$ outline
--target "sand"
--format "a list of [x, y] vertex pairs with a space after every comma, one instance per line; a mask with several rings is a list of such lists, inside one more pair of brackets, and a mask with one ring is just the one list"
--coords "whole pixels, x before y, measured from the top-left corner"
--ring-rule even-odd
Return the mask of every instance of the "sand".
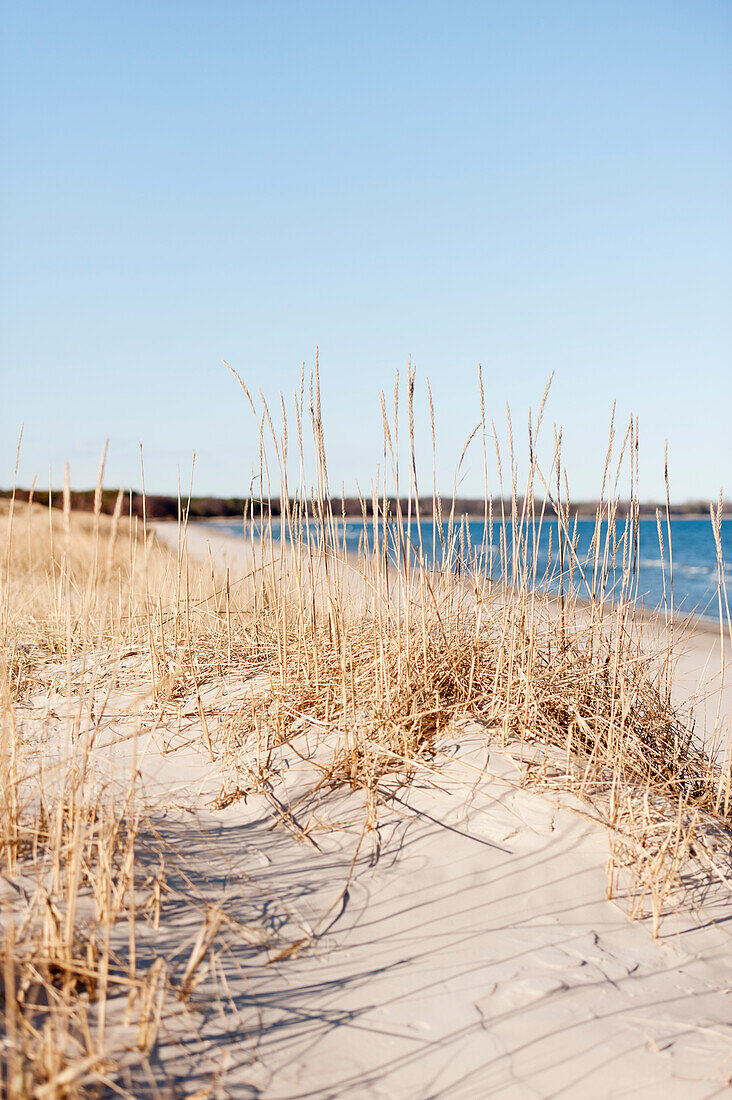
[[[163, 731], [153, 728], [142, 737], [144, 791], [156, 833], [149, 836], [150, 866], [165, 851], [171, 894], [159, 929], [140, 933], [181, 968], [213, 904], [227, 915], [190, 1003], [168, 1017], [148, 1071], [132, 1068], [127, 1084], [135, 1096], [185, 1095], [293, 1100], [297, 1098], [600, 1098], [651, 1097], [684, 1100], [729, 1095], [732, 1076], [732, 907], [729, 888], [689, 884], [687, 901], [662, 922], [660, 939], [652, 939], [650, 919], [627, 920], [627, 902], [606, 900], [608, 835], [579, 802], [518, 788], [522, 747], [493, 748], [476, 723], [454, 732], [431, 763], [420, 768], [410, 786], [395, 777], [380, 784], [379, 829], [364, 831], [364, 794], [343, 789], [298, 801], [317, 781], [317, 761], [285, 749], [270, 794], [250, 793], [220, 809], [222, 792], [235, 790], [236, 776], [222, 774], [203, 750], [198, 719], [193, 712], [187, 718], [188, 745], [162, 755]], [[247, 545], [205, 526], [189, 527], [188, 550], [239, 576], [252, 567]], [[717, 635], [701, 630], [690, 636], [681, 667], [686, 692], [720, 665]], [[233, 707], [252, 683], [208, 684], [203, 705], [223, 694]], [[123, 783], [126, 755], [119, 749], [115, 774]], [[175, 540], [175, 528], [160, 524], [157, 537]]]
[[[469, 730], [408, 788], [386, 783], [381, 795], [391, 804], [377, 833], [362, 835], [363, 804], [356, 793], [334, 795], [316, 808], [322, 823], [338, 823], [334, 832], [316, 832], [317, 849], [273, 823], [272, 805], [255, 795], [226, 808], [170, 815], [155, 822], [168, 851], [169, 882], [189, 903], [175, 907], [150, 940], [172, 960], [185, 960], [202, 922], [203, 904], [218, 904], [228, 916], [218, 943], [216, 970], [205, 971], [186, 1012], [166, 1021], [153, 1068], [157, 1082], [205, 1090], [219, 1070], [218, 1096], [267, 1098], [324, 1097], [700, 1097], [724, 1096], [732, 1049], [732, 957], [724, 922], [730, 911], [708, 896], [694, 917], [670, 921], [661, 941], [653, 941], [645, 921], [630, 924], [621, 909], [604, 900], [607, 841], [602, 828], [542, 796], [510, 788], [517, 775], [509, 753], [486, 752], [478, 732]], [[293, 758], [275, 792], [284, 805], [314, 782], [314, 768]], [[151, 1093], [137, 1072], [131, 1082], [137, 1096]], [[191, 906], [191, 884], [201, 897]], [[311, 805], [296, 816], [306, 822]]]
[[[665, 915], [656, 940], [648, 914], [630, 922], [627, 887], [607, 901], [608, 836], [587, 803], [521, 786], [529, 745], [496, 746], [477, 722], [447, 732], [434, 759], [419, 765], [411, 784], [397, 773], [379, 783], [378, 827], [367, 831], [364, 791], [316, 789], [320, 761], [303, 734], [281, 750], [268, 789], [253, 790], [245, 760], [224, 764], [208, 751], [199, 713], [204, 710], [215, 734], [245, 696], [259, 687], [255, 674], [213, 678], [201, 685], [201, 705], [184, 699], [178, 721], [159, 720], [144, 690], [111, 696], [90, 780], [127, 791], [133, 769], [141, 774], [139, 800], [146, 823], [138, 844], [138, 899], [153, 898], [161, 857], [166, 867], [162, 912], [137, 921], [137, 967], [162, 955], [178, 987], [198, 943], [203, 949], [188, 998], [168, 1001], [158, 1042], [146, 1060], [133, 1051], [135, 1030], [125, 1018], [125, 997], [109, 1000], [107, 1034], [122, 1071], [118, 1082], [132, 1097], [245, 1098], [280, 1100], [327, 1098], [597, 1098], [654, 1097], [696, 1100], [732, 1094], [732, 894], [729, 859], [686, 881], [687, 895]], [[248, 545], [205, 526], [190, 526], [187, 549], [236, 581], [253, 566]], [[712, 678], [721, 656], [718, 635], [702, 629], [689, 635], [681, 661], [685, 692]], [[60, 761], [68, 732], [64, 698], [51, 668], [42, 707], [53, 709], [44, 736], [58, 741]], [[1, 877], [0, 893], [15, 905], [35, 884]], [[112, 950], [124, 959], [126, 930], [123, 921], [112, 933]], [[177, 542], [176, 527], [156, 524], [157, 537]], [[19, 708], [19, 722], [34, 728], [31, 704]], [[141, 683], [133, 653], [126, 683]], [[99, 691], [120, 670], [99, 670]]]

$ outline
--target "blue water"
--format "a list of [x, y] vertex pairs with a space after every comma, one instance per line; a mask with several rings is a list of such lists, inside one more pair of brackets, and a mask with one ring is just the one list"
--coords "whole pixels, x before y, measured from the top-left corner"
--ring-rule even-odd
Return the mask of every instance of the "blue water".
[[[670, 532], [673, 555], [673, 606], [678, 611], [689, 613], [693, 611], [706, 618], [716, 618], [719, 569], [710, 519], [671, 519]], [[662, 525], [663, 551], [662, 557], [656, 520], [640, 519], [637, 546], [629, 546], [629, 562], [636, 561], [637, 597], [648, 610], [664, 606], [664, 577], [667, 606], [672, 605], [669, 571], [669, 533], [665, 521]], [[451, 562], [454, 569], [468, 564], [483, 552], [482, 562], [495, 580], [501, 577], [501, 524], [494, 522], [492, 548], [483, 520], [470, 519], [464, 526], [462, 537], [456, 520]], [[537, 580], [554, 592], [559, 589], [560, 575], [556, 520], [545, 519], [536, 542]], [[585, 573], [586, 583], [576, 567], [572, 583], [581, 596], [598, 584], [594, 579], [592, 541], [595, 528], [594, 520], [580, 520], [570, 528], [576, 539], [576, 557]], [[363, 523], [355, 518], [337, 524], [337, 538], [350, 551], [362, 550], [365, 535]], [[724, 574], [732, 598], [732, 523], [723, 521], [721, 533]], [[608, 595], [619, 589], [622, 576], [622, 547], [607, 571], [605, 588]], [[423, 558], [429, 563], [435, 559], [432, 520], [421, 524]], [[241, 521], [215, 525], [218, 530], [244, 537]], [[397, 559], [399, 552], [396, 529], [391, 527], [390, 557]], [[505, 557], [510, 566], [512, 555], [512, 533], [508, 524]], [[528, 566], [533, 561], [534, 533], [528, 530]], [[412, 546], [418, 547], [419, 533], [413, 521], [411, 529]], [[569, 556], [565, 547], [565, 590], [569, 584]], [[365, 536], [371, 549], [373, 538], [371, 520]], [[280, 527], [278, 521], [272, 521], [273, 536], [279, 539]], [[618, 541], [623, 534], [624, 524], [617, 522], [615, 531]], [[442, 553], [442, 546], [437, 532], [437, 561]], [[604, 548], [606, 528], [603, 524], [601, 539]], [[443, 524], [443, 538], [447, 541], [447, 524]]]

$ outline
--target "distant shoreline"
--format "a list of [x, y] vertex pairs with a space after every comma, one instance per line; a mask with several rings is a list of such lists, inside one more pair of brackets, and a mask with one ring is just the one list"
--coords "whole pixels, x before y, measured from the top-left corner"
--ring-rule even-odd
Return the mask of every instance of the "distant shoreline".
[[[144, 496], [136, 491], [123, 490], [122, 514], [144, 516], [151, 520], [176, 521], [180, 513], [188, 513], [189, 520], [229, 522], [241, 519], [244, 513], [258, 512], [261, 506], [260, 498], [202, 496], [179, 499], [173, 496], [150, 494]], [[357, 519], [362, 517], [364, 507], [369, 518], [373, 515], [371, 498], [362, 502], [358, 497], [332, 497], [330, 502], [335, 518], [345, 514], [346, 518]], [[673, 520], [692, 520], [709, 519], [709, 502], [700, 500], [670, 505], [669, 514]], [[482, 519], [485, 514], [485, 500], [474, 498], [455, 498], [454, 513], [456, 518]], [[95, 507], [95, 490], [73, 490], [70, 494], [70, 507], [76, 511], [93, 511]], [[15, 490], [16, 500], [24, 501], [32, 500], [45, 507], [49, 507], [49, 490], [36, 491], [20, 488]], [[580, 501], [571, 505], [571, 514], [581, 519], [594, 519], [599, 501]], [[667, 507], [665, 502], [644, 502], [639, 505], [639, 518], [655, 520], [657, 509], [665, 519]], [[113, 514], [119, 493], [119, 489], [103, 489], [101, 496], [101, 511], [106, 514]], [[388, 497], [389, 512], [394, 515], [399, 503], [405, 515], [409, 506], [407, 498]], [[493, 499], [493, 516], [498, 519], [503, 507], [510, 514], [511, 500]], [[52, 489], [50, 493], [51, 507], [63, 507], [63, 489]], [[273, 517], [279, 517], [281, 509], [280, 497], [274, 495], [271, 504], [264, 502]], [[629, 501], [619, 501], [616, 516], [624, 519], [629, 513]], [[722, 519], [732, 519], [732, 501], [723, 501]], [[421, 499], [424, 515], [431, 515], [432, 494]], [[447, 493], [442, 497], [443, 509], [452, 508], [452, 497]], [[13, 497], [13, 489], [0, 490], [0, 500]], [[535, 507], [539, 510], [546, 506], [543, 498], [535, 498]], [[379, 498], [379, 507], [383, 506], [383, 498]], [[519, 509], [524, 500], [518, 499]]]
[[[189, 517], [189, 523], [218, 526], [230, 525], [243, 519], [241, 515], [231, 516], [205, 516], [198, 515]], [[697, 521], [710, 519], [708, 513], [676, 513], [671, 509], [670, 518], [675, 521]], [[464, 517], [473, 520], [483, 520], [485, 512], [481, 509], [480, 513], [476, 512], [455, 512], [455, 518], [456, 522]], [[586, 520], [595, 518], [595, 513], [583, 510], [581, 504], [576, 511], [578, 518]], [[656, 520], [655, 512], [651, 513], [641, 509], [639, 519]], [[160, 522], [177, 523], [177, 517], [163, 517]], [[732, 520], [732, 511], [722, 513], [722, 519]], [[347, 514], [345, 519], [354, 520], [360, 520], [361, 516]], [[500, 522], [500, 516], [497, 516], [494, 507], [493, 522]], [[424, 514], [422, 518], [422, 522], [431, 522], [431, 512], [428, 519]], [[618, 518], [625, 518], [627, 512], [618, 513]], [[666, 514], [664, 504], [662, 511], [662, 520]], [[548, 513], [549, 520], [553, 517], [554, 513]], [[340, 514], [335, 514], [333, 518], [340, 519]], [[278, 514], [275, 518], [281, 518]], [[250, 522], [248, 516], [246, 522]]]

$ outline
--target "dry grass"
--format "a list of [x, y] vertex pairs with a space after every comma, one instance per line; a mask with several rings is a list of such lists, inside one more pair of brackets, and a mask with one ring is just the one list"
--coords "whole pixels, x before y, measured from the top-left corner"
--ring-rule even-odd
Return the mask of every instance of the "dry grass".
[[[169, 1006], [191, 995], [224, 918], [220, 912], [204, 911], [199, 935], [181, 972], [174, 975], [163, 957], [138, 960], [136, 932], [140, 919], [160, 920], [165, 908], [165, 861], [152, 876], [138, 851], [149, 808], [138, 792], [137, 746], [144, 722], [196, 737], [221, 772], [220, 807], [253, 789], [268, 795], [281, 822], [303, 840], [310, 834], [274, 797], [270, 780], [285, 745], [317, 761], [321, 790], [344, 784], [365, 790], [365, 829], [373, 827], [380, 811], [379, 783], [387, 773], [408, 776], [437, 755], [443, 731], [471, 718], [495, 744], [522, 748], [523, 783], [578, 796], [609, 829], [608, 897], [622, 886], [631, 918], [650, 904], [655, 930], [690, 861], [723, 878], [717, 848], [729, 829], [731, 777], [696, 741], [688, 721], [672, 706], [671, 687], [678, 635], [667, 608], [657, 651], [651, 653], [635, 594], [638, 511], [618, 519], [618, 487], [623, 478], [637, 504], [637, 427], [631, 422], [615, 454], [612, 430], [591, 561], [579, 561], [558, 432], [549, 471], [542, 471], [535, 456], [544, 407], [530, 428], [527, 482], [519, 487], [512, 437], [505, 460], [480, 395], [481, 418], [470, 445], [482, 448], [486, 485], [484, 545], [472, 548], [451, 501], [419, 498], [414, 443], [414, 375], [407, 376], [407, 439], [399, 442], [397, 396], [393, 418], [384, 410], [384, 448], [391, 477], [383, 473], [363, 514], [361, 553], [346, 552], [343, 523], [330, 498], [317, 371], [276, 430], [266, 404], [257, 409], [245, 390], [260, 427], [260, 508], [246, 518], [252, 566], [243, 578], [217, 575], [213, 567], [188, 560], [186, 507], [182, 505], [178, 554], [171, 554], [130, 517], [74, 514], [40, 507], [0, 502], [0, 576], [1, 840], [4, 890], [2, 1076], [7, 1097], [62, 1098], [121, 1090], [119, 1065], [148, 1055]], [[111, 741], [126, 737], [132, 764], [121, 786], [101, 763]], [[500, 492], [513, 496], [510, 512], [497, 516], [487, 490], [489, 457], [494, 452]], [[210, 701], [205, 688], [220, 681], [247, 683], [234, 704]], [[420, 521], [428, 518], [441, 542], [435, 559], [424, 552]], [[551, 526], [555, 554], [540, 564], [535, 548], [545, 526]], [[279, 494], [286, 537], [278, 538], [267, 507], [272, 494]], [[315, 457], [313, 484], [305, 481], [305, 429], [312, 435]], [[732, 635], [720, 562], [720, 630]], [[389, 516], [386, 496], [399, 497], [407, 484], [408, 509]], [[292, 482], [290, 446], [300, 473]], [[502, 523], [494, 545], [493, 519]]]
[[[149, 883], [138, 859], [142, 806], [138, 804], [136, 767], [122, 786], [110, 780], [116, 765], [100, 766], [108, 754], [110, 701], [125, 700], [130, 756], [134, 762], [141, 717], [158, 700], [197, 683], [196, 639], [215, 649], [220, 643], [209, 575], [176, 567], [176, 558], [145, 537], [144, 529], [133, 520], [3, 503], [1, 522], [4, 538], [0, 673], [0, 788], [2, 801], [0, 825], [4, 918], [2, 1009], [6, 1040], [2, 1056], [2, 1083], [7, 1097], [72, 1097], [102, 1088], [122, 1052], [143, 1058], [153, 1045], [164, 1003], [175, 995], [163, 957], [136, 966], [136, 924], [150, 910], [159, 917], [165, 870]], [[161, 618], [174, 606], [179, 612], [168, 619], [172, 651], [158, 644]], [[193, 960], [185, 975], [190, 986], [197, 963]]]

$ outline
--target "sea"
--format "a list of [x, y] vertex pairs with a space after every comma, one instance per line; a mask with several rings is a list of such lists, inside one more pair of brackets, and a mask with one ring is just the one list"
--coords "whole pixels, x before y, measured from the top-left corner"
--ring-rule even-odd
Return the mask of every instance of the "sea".
[[[710, 518], [672, 518], [669, 526], [663, 518], [660, 539], [656, 519], [639, 520], [637, 545], [630, 546], [625, 565], [635, 563], [633, 590], [647, 612], [667, 606], [680, 615], [692, 614], [708, 620], [718, 619], [720, 591], [724, 604], [724, 582], [729, 586], [729, 598], [732, 603], [732, 521], [721, 521], [721, 568]], [[467, 569], [477, 557], [495, 581], [501, 578], [501, 561], [512, 561], [512, 536], [510, 522], [506, 525], [507, 536], [501, 551], [501, 524], [495, 521], [489, 531], [483, 520], [467, 518], [461, 522], [456, 519], [450, 560], [452, 569]], [[537, 586], [558, 592], [561, 573], [557, 542], [556, 519], [546, 520], [527, 535], [529, 567], [535, 553], [537, 562]], [[582, 567], [572, 570], [572, 583], [581, 597], [593, 588], [595, 520], [580, 519], [570, 525], [576, 549], [575, 562]], [[442, 541], [438, 527], [431, 521], [411, 522], [410, 537], [414, 550], [421, 544], [422, 561], [430, 563], [441, 558], [448, 531], [447, 523], [442, 524]], [[336, 533], [340, 545], [353, 552], [362, 551], [365, 538], [371, 549], [373, 534], [370, 520], [365, 532], [362, 520], [337, 520]], [[606, 595], [610, 597], [620, 591], [623, 571], [622, 548], [607, 571]], [[248, 538], [240, 520], [216, 523], [216, 531]], [[389, 556], [396, 561], [407, 539], [400, 540], [394, 523], [390, 528]], [[272, 520], [272, 536], [277, 541], [281, 536], [280, 521]], [[563, 582], [566, 590], [570, 576], [565, 548]], [[618, 538], [623, 534], [623, 523], [617, 521], [615, 529]], [[673, 585], [669, 565], [669, 543], [673, 560]], [[602, 524], [600, 543], [604, 545], [606, 530]]]

